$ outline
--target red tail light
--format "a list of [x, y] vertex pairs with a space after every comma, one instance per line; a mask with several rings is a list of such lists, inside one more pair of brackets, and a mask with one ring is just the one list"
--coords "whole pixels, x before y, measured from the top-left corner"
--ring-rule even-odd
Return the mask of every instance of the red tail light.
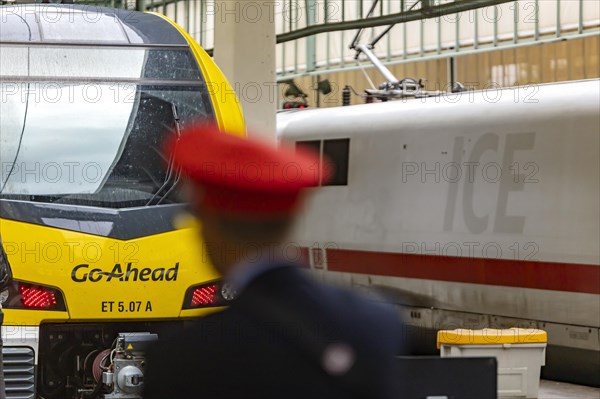
[[52, 290], [46, 289], [39, 287], [32, 287], [23, 285], [19, 285], [19, 291], [22, 296], [22, 301], [23, 305], [27, 308], [51, 308], [57, 305], [56, 295]]
[[26, 283], [14, 279], [8, 288], [8, 295], [2, 306], [9, 309], [21, 309], [62, 311], [66, 310], [63, 296], [58, 289], [51, 287]]
[[191, 305], [195, 307], [198, 306], [209, 306], [214, 304], [217, 300], [216, 296], [218, 288], [216, 284], [211, 285], [197, 288], [193, 292], [192, 296]]
[[187, 291], [184, 300], [183, 309], [190, 309], [212, 307], [227, 306], [231, 300], [235, 299], [235, 293], [229, 284], [224, 284], [220, 281], [214, 281], [212, 282], [190, 287]]

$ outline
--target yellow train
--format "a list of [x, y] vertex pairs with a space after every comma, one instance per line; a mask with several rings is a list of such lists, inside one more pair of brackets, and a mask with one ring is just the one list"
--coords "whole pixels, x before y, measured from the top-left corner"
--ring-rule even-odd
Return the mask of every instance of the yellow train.
[[184, 30], [168, 19], [158, 14], [73, 5], [31, 4], [0, 7], [0, 76], [1, 80], [0, 145], [0, 233], [13, 277], [9, 287], [0, 293], [5, 318], [2, 329], [4, 362], [8, 398], [139, 398], [143, 382], [143, 348], [148, 342], [177, 330], [187, 319], [216, 310], [232, 298], [197, 246], [198, 232], [180, 216], [183, 207], [178, 198], [180, 176], [161, 152], [163, 140], [178, 133], [192, 120], [207, 119], [238, 135], [246, 134], [238, 99], [218, 67]]

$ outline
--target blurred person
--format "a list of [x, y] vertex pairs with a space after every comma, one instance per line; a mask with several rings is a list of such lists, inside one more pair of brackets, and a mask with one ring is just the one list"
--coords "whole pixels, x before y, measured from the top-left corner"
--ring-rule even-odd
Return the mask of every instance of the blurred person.
[[225, 134], [208, 125], [197, 125], [184, 132], [178, 142], [172, 142], [168, 149], [175, 163], [187, 178], [193, 212], [201, 223], [201, 234], [208, 257], [237, 295], [228, 308], [200, 319], [175, 339], [163, 341], [148, 352], [144, 399], [233, 398], [289, 399], [340, 398], [392, 398], [395, 376], [393, 371], [394, 357], [400, 350], [401, 325], [398, 315], [393, 309], [363, 299], [348, 291], [319, 284], [306, 274], [297, 263], [289, 260], [286, 239], [302, 202], [304, 188], [319, 185], [318, 156], [285, 148], [274, 148], [262, 143]]

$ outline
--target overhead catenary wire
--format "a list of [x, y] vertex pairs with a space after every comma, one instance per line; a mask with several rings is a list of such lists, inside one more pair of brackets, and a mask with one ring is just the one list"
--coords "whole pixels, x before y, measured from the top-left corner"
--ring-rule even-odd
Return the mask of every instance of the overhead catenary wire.
[[[355, 35], [355, 36], [352, 42], [351, 41], [350, 49], [354, 49], [359, 40], [361, 35], [364, 30], [364, 28], [360, 28]], [[369, 11], [366, 16], [362, 19], [366, 19], [371, 17], [376, 7], [379, 0], [373, 0], [373, 2]]]
[[[372, 48], [384, 37], [398, 24], [395, 23], [390, 25], [376, 37], [368, 44]], [[409, 7], [406, 11], [412, 11], [413, 9], [419, 2], [414, 2], [413, 5]]]

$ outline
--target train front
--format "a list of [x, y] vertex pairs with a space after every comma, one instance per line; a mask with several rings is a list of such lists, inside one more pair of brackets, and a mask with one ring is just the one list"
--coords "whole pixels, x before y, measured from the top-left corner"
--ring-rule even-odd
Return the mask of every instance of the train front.
[[177, 330], [188, 318], [206, 314], [225, 304], [230, 297], [221, 293], [218, 274], [210, 267], [198, 246], [198, 232], [184, 220], [178, 194], [180, 175], [161, 152], [164, 140], [179, 133], [190, 120], [212, 120], [228, 130], [244, 134], [243, 120], [236, 97], [220, 71], [203, 51], [181, 28], [159, 15], [83, 6], [31, 5], [0, 6], [0, 74], [1, 78], [0, 147], [0, 233], [12, 276], [9, 287], [0, 293], [5, 318], [2, 333], [4, 344], [4, 363], [8, 398], [138, 398], [143, 384], [144, 348], [151, 341]]

